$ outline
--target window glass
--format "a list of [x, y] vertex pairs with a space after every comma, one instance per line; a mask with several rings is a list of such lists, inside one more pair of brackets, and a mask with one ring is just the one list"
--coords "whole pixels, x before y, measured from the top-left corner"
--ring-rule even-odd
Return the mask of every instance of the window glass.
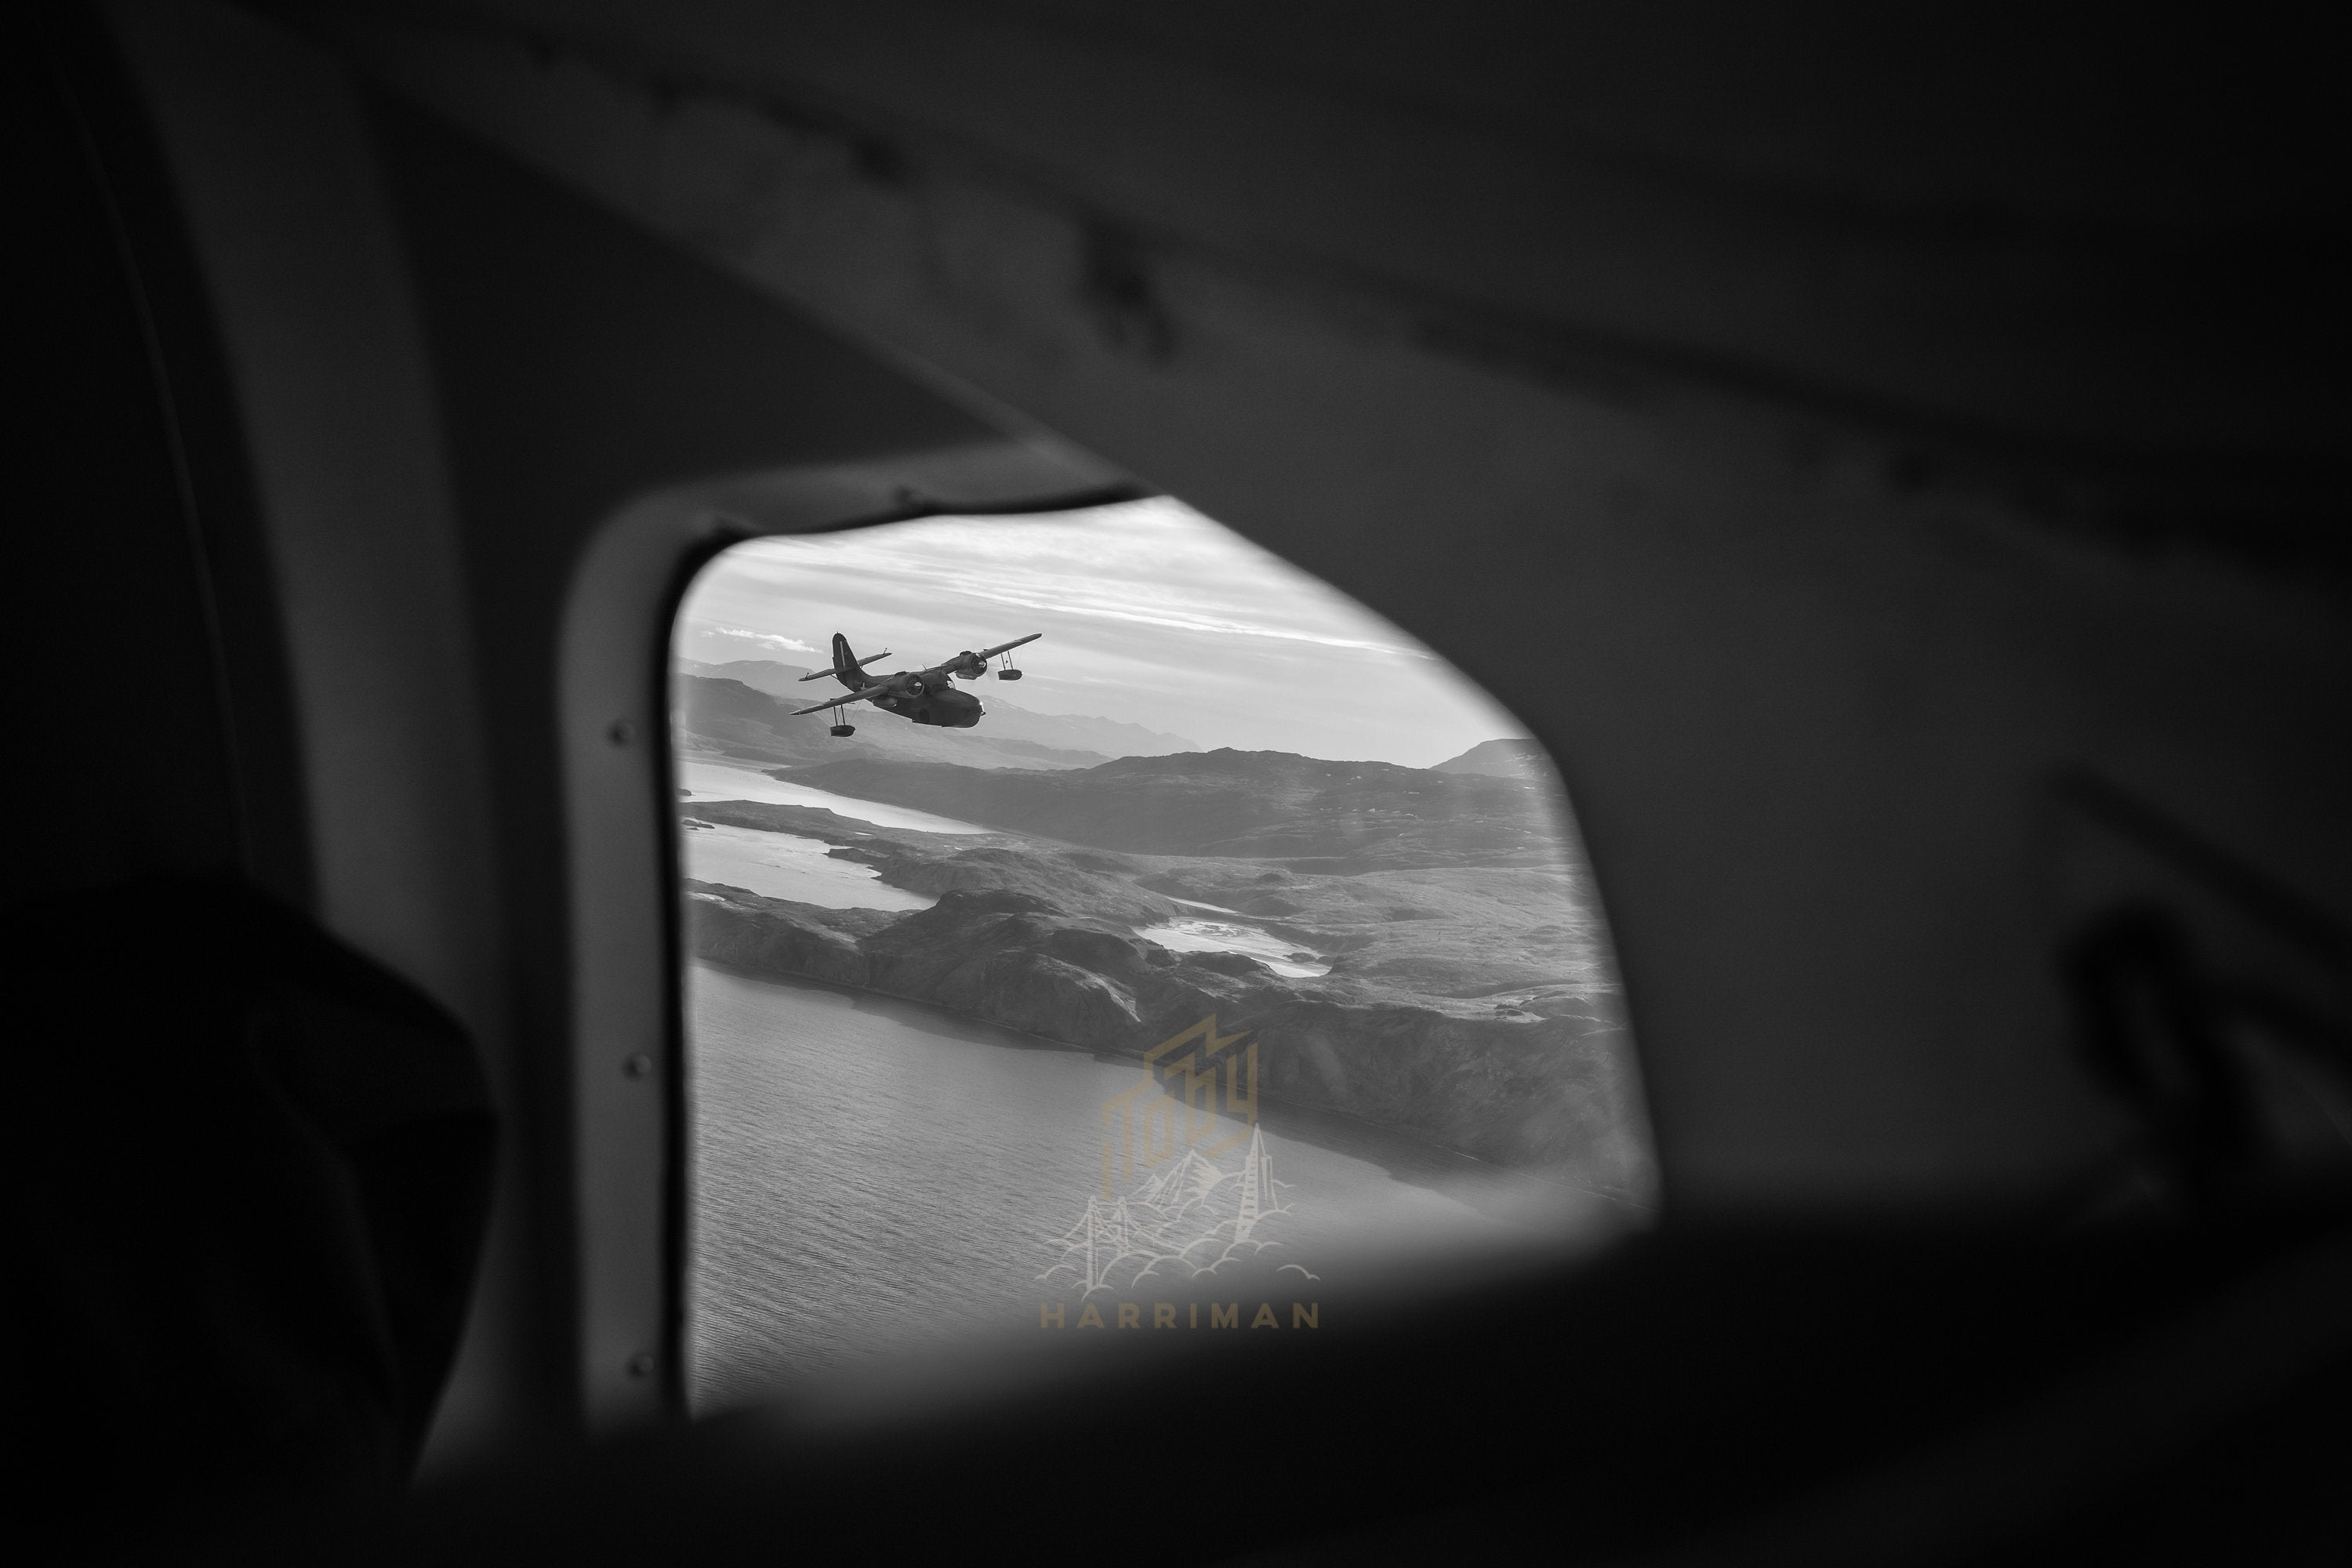
[[1653, 1171], [1604, 926], [1553, 765], [1508, 713], [1398, 627], [1173, 500], [1045, 517], [934, 520], [737, 546], [698, 578], [677, 622], [673, 723], [684, 878], [693, 1199], [690, 1339], [695, 1405], [713, 1409], [790, 1377], [965, 1336], [1332, 1331], [1371, 1279], [1599, 1239], [1643, 1215]]

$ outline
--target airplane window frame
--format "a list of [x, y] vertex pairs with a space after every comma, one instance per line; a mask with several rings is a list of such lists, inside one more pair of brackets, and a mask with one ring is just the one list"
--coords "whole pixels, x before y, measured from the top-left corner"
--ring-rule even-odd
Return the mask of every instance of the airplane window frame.
[[557, 689], [565, 860], [571, 881], [568, 980], [579, 1390], [586, 1427], [600, 1436], [687, 1418], [686, 1304], [691, 1194], [678, 860], [669, 697], [672, 628], [690, 584], [718, 553], [752, 539], [835, 531], [935, 516], [985, 518], [1086, 510], [1156, 493], [1079, 453], [1010, 438], [875, 461], [720, 479], [664, 490], [620, 509], [593, 531], [574, 572], [561, 621]]
[[[719, 555], [754, 540], [839, 532], [929, 518], [968, 520], [1078, 512], [1159, 493], [1121, 479], [1049, 489], [1050, 472], [1025, 492], [993, 448], [727, 481], [658, 493], [614, 514], [584, 551], [565, 614], [562, 694], [568, 862], [573, 867], [571, 998], [574, 1062], [581, 1388], [588, 1429], [600, 1434], [696, 1416], [690, 1335], [696, 1219], [693, 1084], [689, 1076], [684, 837], [677, 829], [677, 737], [672, 733], [677, 622], [694, 586]], [[1637, 1040], [1623, 1041], [1637, 1085], [1645, 1075]], [[1651, 1180], [1663, 1175], [1651, 1141]]]

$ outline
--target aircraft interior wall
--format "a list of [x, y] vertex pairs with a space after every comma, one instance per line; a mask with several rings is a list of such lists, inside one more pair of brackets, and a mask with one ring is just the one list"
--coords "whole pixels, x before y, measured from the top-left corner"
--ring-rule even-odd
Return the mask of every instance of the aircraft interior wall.
[[[2039, 76], [1989, 36], [1809, 13], [1769, 40], [1699, 5], [1686, 38], [1598, 13], [1128, 15], [1061, 5], [669, 7], [124, 0], [60, 15], [13, 91], [31, 479], [6, 573], [20, 701], [5, 874], [16, 984], [140, 886], [216, 911], [184, 952], [140, 909], [121, 928], [190, 979], [187, 1037], [296, 1107], [303, 1216], [248, 1215], [188, 1253], [230, 1349], [107, 1410], [52, 1370], [14, 1432], [65, 1500], [85, 1482], [151, 1547], [176, 1529], [279, 1531], [254, 1550], [301, 1560], [855, 1548], [878, 1527], [907, 1551], [1014, 1524], [1005, 1489], [1091, 1474], [1076, 1433], [1160, 1420], [1153, 1442], [1204, 1450], [1228, 1438], [1193, 1381], [1245, 1389], [1308, 1496], [1237, 1498], [1211, 1536], [1161, 1531], [1150, 1561], [1443, 1549], [1483, 1530], [1581, 1560], [2054, 1561], [2118, 1544], [2242, 1561], [2320, 1561], [2347, 1521], [2315, 1458], [2351, 1379], [2352, 636], [2344, 609], [2343, 169], [2305, 139], [2322, 31], [2233, 24], [2220, 100], [2177, 110], [2183, 41], [2103, 62], [2096, 29], [2041, 35]], [[1664, 1184], [1662, 1224], [1584, 1269], [1496, 1280], [1454, 1293], [1404, 1280], [1359, 1338], [1286, 1360], [1262, 1344], [1211, 1363], [931, 1361], [877, 1401], [686, 1422], [677, 795], [666, 744], [672, 620], [695, 571], [733, 542], [926, 516], [1046, 510], [1165, 492], [1199, 507], [1423, 639], [1524, 721], [1558, 762], [1604, 896]], [[232, 1159], [148, 1100], [86, 1210], [19, 1202], [37, 1270], [122, 1216], [150, 1163]], [[176, 1082], [173, 1018], [126, 988], [116, 1009], [26, 1016]], [[55, 1188], [82, 1123], [18, 1096], [25, 1191]], [[222, 1430], [219, 1455], [193, 1404], [296, 1367]], [[1542, 47], [1620, 59], [1619, 72], [1528, 65]], [[88, 1096], [82, 1058], [28, 1082]]]

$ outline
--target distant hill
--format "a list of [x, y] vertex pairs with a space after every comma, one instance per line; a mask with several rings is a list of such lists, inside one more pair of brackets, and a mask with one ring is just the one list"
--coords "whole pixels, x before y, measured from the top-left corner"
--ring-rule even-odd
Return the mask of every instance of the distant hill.
[[732, 680], [774, 696], [787, 695], [799, 688], [800, 679], [809, 673], [809, 667], [799, 667], [769, 660], [740, 660], [717, 664], [681, 658], [675, 663], [677, 673], [703, 678]]
[[1055, 769], [1093, 767], [1107, 760], [1102, 753], [1053, 748], [990, 731], [993, 712], [979, 730], [952, 730], [918, 726], [901, 718], [866, 709], [852, 716], [856, 733], [848, 739], [831, 737], [828, 713], [793, 717], [792, 707], [818, 700], [815, 686], [800, 688], [796, 702], [757, 690], [736, 679], [681, 674], [673, 682], [674, 715], [688, 745], [701, 745], [746, 761], [797, 766], [860, 758], [955, 763], [977, 768]]
[[1457, 756], [1434, 765], [1434, 771], [1528, 779], [1550, 782], [1557, 773], [1549, 755], [1540, 742], [1532, 739], [1498, 739], [1483, 742]]
[[[1200, 751], [1199, 743], [1181, 736], [1154, 731], [1142, 725], [1096, 716], [1046, 714], [1029, 710], [1006, 700], [1004, 684], [992, 680], [963, 686], [982, 697], [989, 711], [978, 730], [966, 733], [1029, 743], [1058, 752], [1088, 752], [1102, 758]], [[801, 680], [810, 668], [770, 660], [739, 660], [719, 665], [679, 659], [677, 668], [683, 675], [735, 681], [756, 690], [787, 700], [794, 708], [820, 699], [827, 686]], [[877, 662], [890, 670], [909, 666], [911, 661], [893, 658]], [[866, 723], [856, 721], [863, 736]]]
[[1125, 758], [1084, 770], [1014, 773], [877, 760], [851, 760], [797, 769], [793, 780], [853, 797], [908, 805], [980, 824], [1106, 849], [1139, 853], [1279, 858], [1293, 867], [1342, 873], [1416, 866], [1549, 866], [1572, 858], [1563, 803], [1549, 783], [1365, 762], [1334, 762], [1282, 752], [1221, 751]]

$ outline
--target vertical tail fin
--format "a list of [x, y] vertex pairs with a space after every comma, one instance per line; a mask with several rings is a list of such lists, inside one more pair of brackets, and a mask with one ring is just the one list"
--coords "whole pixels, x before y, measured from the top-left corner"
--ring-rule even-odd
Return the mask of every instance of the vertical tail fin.
[[845, 687], [855, 691], [870, 684], [845, 636], [837, 632], [832, 637], [832, 661], [838, 679]]

